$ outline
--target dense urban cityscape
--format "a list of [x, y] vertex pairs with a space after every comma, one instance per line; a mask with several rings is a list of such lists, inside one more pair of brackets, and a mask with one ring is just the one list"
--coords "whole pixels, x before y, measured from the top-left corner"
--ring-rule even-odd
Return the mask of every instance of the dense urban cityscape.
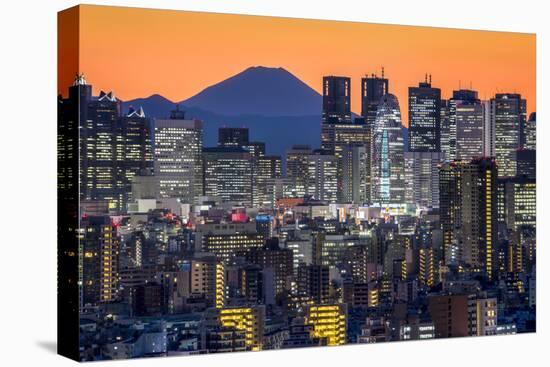
[[[217, 146], [204, 146], [203, 121], [188, 116], [177, 104], [169, 116], [151, 119], [140, 105], [122, 112], [121, 102], [111, 91], [92, 95], [92, 85], [79, 74], [65, 97], [58, 98], [58, 193], [77, 224], [60, 229], [60, 255], [79, 269], [71, 284], [78, 284], [79, 350], [81, 361], [276, 349], [532, 332], [536, 330], [536, 113], [527, 114], [527, 102], [519, 93], [498, 93], [483, 101], [472, 88], [451, 91], [447, 100], [428, 74], [408, 90], [408, 101], [398, 101], [383, 71], [363, 76], [360, 91], [352, 90], [349, 76], [325, 76], [322, 80], [321, 133], [318, 147], [295, 145], [283, 156], [265, 154], [270, 141], [253, 141], [247, 127], [220, 127]], [[361, 115], [351, 112], [351, 93], [361, 93]], [[401, 108], [408, 108], [408, 121], [402, 121]], [[80, 203], [77, 208], [70, 206], [71, 199]]]

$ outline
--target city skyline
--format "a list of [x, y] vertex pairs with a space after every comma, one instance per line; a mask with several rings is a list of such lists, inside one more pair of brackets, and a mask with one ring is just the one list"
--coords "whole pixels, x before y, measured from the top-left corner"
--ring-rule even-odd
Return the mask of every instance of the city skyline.
[[[375, 73], [380, 76], [384, 66], [386, 76], [396, 81], [389, 88], [405, 106], [408, 88], [424, 80], [425, 74], [432, 74], [434, 87], [442, 89], [442, 98], [449, 98], [454, 90], [471, 88], [478, 91], [481, 99], [486, 99], [498, 92], [514, 92], [522, 94], [529, 101], [528, 112], [536, 111], [535, 87], [535, 36], [531, 34], [360, 23], [356, 22], [329, 22], [321, 20], [296, 19], [127, 8], [113, 8], [83, 5], [70, 11], [81, 11], [80, 20], [73, 21], [80, 31], [78, 42], [79, 58], [71, 68], [63, 68], [57, 93], [66, 93], [75, 72], [85, 72], [99, 89], [112, 88], [122, 100], [146, 97], [158, 93], [173, 101], [183, 100], [252, 66], [283, 67], [321, 94], [320, 81], [324, 75], [339, 75], [352, 77], [352, 111], [361, 114], [360, 89], [361, 77]], [[331, 43], [343, 48], [332, 56], [326, 52], [325, 44]], [[170, 49], [177, 56], [169, 59], [161, 57], [163, 48]], [[233, 51], [231, 39], [239, 39], [239, 47]], [[402, 111], [404, 124], [408, 125], [408, 111]], [[188, 40], [184, 35], [189, 33], [202, 35]], [[360, 46], [363, 41], [368, 40], [369, 47]], [[402, 63], [403, 57], [415, 62]], [[154, 39], [146, 35], [155, 33]], [[457, 58], [456, 49], [462, 53]]]
[[[536, 332], [536, 259], [537, 255], [536, 112], [528, 110], [532, 96], [507, 89], [481, 96], [476, 87], [444, 89], [429, 71], [413, 82], [385, 70], [358, 77], [352, 73], [335, 74], [340, 60], [316, 78], [314, 89], [283, 68], [250, 67], [195, 97], [196, 107], [156, 98], [123, 102], [113, 90], [124, 77], [106, 72], [107, 85], [82, 61], [91, 57], [77, 39], [60, 41], [60, 57], [74, 47], [85, 52], [60, 62], [59, 84], [72, 71], [72, 81], [58, 97], [58, 320], [59, 353], [81, 361], [267, 350]], [[86, 28], [95, 22], [91, 13], [105, 9], [85, 6], [77, 22]], [[356, 23], [324, 22], [333, 37], [351, 26], [359, 34]], [[378, 28], [392, 47], [397, 34], [380, 25], [359, 25]], [[116, 32], [102, 42], [92, 42], [99, 56], [104, 46], [125, 32]], [[160, 12], [161, 16], [173, 16], [170, 26], [177, 30], [181, 12]], [[115, 7], [112, 14], [100, 20], [114, 23], [121, 9]], [[209, 77], [220, 71], [207, 62], [203, 73]], [[172, 62], [174, 54], [154, 54], [157, 59]], [[133, 71], [143, 67], [142, 60], [124, 66]], [[74, 8], [62, 13], [60, 19], [76, 15]], [[421, 52], [423, 47], [412, 42], [410, 51]], [[163, 77], [143, 69], [148, 78]], [[235, 28], [247, 26], [239, 16]], [[234, 57], [241, 56], [243, 50], [231, 49]], [[76, 25], [66, 18], [62, 28]], [[306, 109], [311, 115], [292, 117]], [[270, 18], [277, 23], [297, 20]], [[405, 27], [407, 34], [415, 35], [415, 29]], [[349, 62], [339, 51], [336, 59]], [[451, 44], [458, 54], [465, 49]], [[405, 84], [406, 96], [398, 91]]]

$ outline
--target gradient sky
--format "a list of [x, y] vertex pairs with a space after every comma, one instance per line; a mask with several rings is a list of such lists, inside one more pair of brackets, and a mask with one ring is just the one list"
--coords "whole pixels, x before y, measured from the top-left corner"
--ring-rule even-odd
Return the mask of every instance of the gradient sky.
[[[267, 17], [85, 5], [80, 7], [79, 68], [97, 93], [100, 89], [113, 91], [122, 101], [157, 93], [175, 101], [186, 99], [206, 88], [251, 66], [283, 67], [321, 93], [322, 75], [344, 75], [352, 78], [352, 110], [360, 113], [360, 78], [367, 73], [379, 73], [382, 65], [385, 69], [385, 75], [390, 81], [390, 92], [398, 96], [404, 121], [407, 125], [407, 88], [423, 80], [425, 73], [432, 73], [432, 86], [441, 88], [443, 96], [447, 97], [460, 86], [477, 90], [481, 99], [489, 98], [497, 92], [517, 92], [526, 97], [528, 112], [535, 111], [536, 68], [535, 35], [528, 34], [372, 24], [364, 23]], [[59, 92], [65, 94], [68, 81], [60, 77]]]

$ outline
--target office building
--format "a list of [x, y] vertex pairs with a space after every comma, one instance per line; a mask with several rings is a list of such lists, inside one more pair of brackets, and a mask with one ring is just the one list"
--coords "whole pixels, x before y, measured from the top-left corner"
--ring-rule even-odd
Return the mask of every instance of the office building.
[[253, 202], [253, 159], [250, 153], [244, 149], [239, 147], [215, 147], [215, 148], [203, 148], [203, 159], [204, 195], [209, 196], [218, 197], [223, 201], [236, 203], [238, 205], [251, 206]]
[[296, 197], [302, 197], [306, 195], [306, 191], [308, 172], [308, 156], [312, 154], [312, 150], [310, 146], [306, 145], [294, 145], [286, 154], [286, 178], [294, 181]]
[[172, 111], [169, 119], [154, 119], [155, 133], [154, 137], [155, 143], [155, 156], [154, 175], [159, 179], [159, 198], [177, 198], [186, 203], [194, 203], [203, 191], [202, 155], [203, 125], [200, 120], [186, 120], [183, 111], [177, 109]]
[[344, 202], [359, 204], [363, 204], [369, 202], [370, 198], [370, 150], [364, 145], [346, 145], [342, 151], [342, 198]]
[[374, 203], [385, 204], [402, 204], [405, 200], [404, 154], [402, 131], [401, 115], [398, 100], [393, 94], [383, 96], [380, 102], [373, 130], [372, 160], [371, 177], [371, 198]]
[[322, 123], [351, 123], [351, 105], [350, 101], [351, 89], [351, 83], [350, 78], [338, 76], [325, 76], [323, 79], [323, 90]]
[[477, 158], [482, 157], [484, 153], [484, 112], [483, 105], [479, 99], [477, 91], [467, 90], [453, 91], [453, 97], [451, 101], [452, 106], [451, 119], [456, 130], [456, 148], [455, 159], [467, 161]]
[[389, 93], [389, 83], [388, 79], [384, 77], [384, 71], [382, 68], [382, 75], [380, 78], [375, 74], [367, 75], [361, 79], [361, 116], [366, 119], [368, 124], [372, 125], [375, 121], [379, 103], [383, 96]]
[[248, 128], [221, 127], [218, 131], [218, 147], [246, 147], [249, 143], [249, 132]]
[[431, 74], [429, 81], [427, 76], [424, 82], [419, 83], [418, 87], [409, 87], [408, 93], [409, 103], [409, 124], [408, 128], [409, 138], [409, 152], [441, 152], [441, 89], [431, 87]]
[[281, 156], [262, 156], [255, 159], [253, 176], [254, 184], [254, 198], [253, 207], [266, 206], [271, 206], [273, 201], [270, 195], [269, 185], [273, 182], [274, 179], [278, 179], [282, 177], [281, 166]]
[[495, 147], [496, 158], [499, 168], [499, 177], [511, 177], [516, 176], [515, 151], [522, 147], [523, 128], [525, 124], [526, 116], [526, 100], [522, 99], [520, 94], [498, 93], [491, 101], [491, 113], [494, 120], [496, 142]]
[[344, 179], [343, 167], [345, 158], [343, 155], [345, 149], [350, 146], [364, 146], [366, 156], [364, 161], [366, 165], [364, 172], [365, 173], [364, 182], [369, 194], [365, 199], [368, 200], [370, 195], [370, 159], [372, 136], [372, 124], [367, 122], [366, 118], [356, 118], [353, 123], [346, 123], [342, 122], [334, 123], [324, 123], [321, 127], [321, 149], [326, 152], [332, 154], [336, 157], [338, 165], [337, 187], [338, 193], [337, 195], [340, 202], [347, 201], [345, 196]]
[[422, 208], [439, 208], [439, 166], [443, 159], [443, 154], [438, 152], [405, 152], [405, 166], [406, 184], [408, 188], [406, 192], [407, 202]]
[[318, 150], [307, 156], [306, 195], [311, 195], [314, 199], [329, 202], [337, 202], [337, 182], [338, 160], [335, 155], [328, 154], [323, 151]]

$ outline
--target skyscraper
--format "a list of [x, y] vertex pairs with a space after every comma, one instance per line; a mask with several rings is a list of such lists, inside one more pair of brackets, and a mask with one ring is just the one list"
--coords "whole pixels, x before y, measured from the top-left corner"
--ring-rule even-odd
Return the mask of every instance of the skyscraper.
[[323, 151], [318, 150], [307, 156], [308, 171], [307, 174], [306, 194], [311, 196], [315, 199], [330, 202], [337, 202], [337, 180], [338, 160], [335, 155], [328, 154]]
[[404, 203], [405, 196], [404, 188], [405, 184], [404, 169], [404, 150], [402, 132], [401, 114], [397, 97], [391, 94], [386, 94], [380, 101], [373, 130], [372, 161], [371, 173], [372, 201], [375, 203], [385, 204], [394, 203]]
[[461, 198], [462, 261], [474, 270], [483, 272], [490, 280], [497, 262], [493, 255], [496, 250], [497, 228], [497, 168], [495, 160], [490, 158], [480, 158], [473, 160], [462, 167]]
[[186, 120], [183, 111], [177, 109], [171, 112], [170, 120], [155, 119], [155, 166], [154, 170], [159, 182], [159, 197], [164, 198], [179, 198], [185, 203], [193, 203], [202, 193], [202, 160], [201, 156], [203, 136], [203, 123], [198, 120]]
[[360, 204], [366, 203], [370, 198], [370, 153], [365, 145], [348, 145], [343, 147], [342, 156], [342, 197], [343, 201], [351, 203]]
[[447, 160], [451, 160], [450, 156], [451, 150], [450, 146], [451, 138], [451, 134], [449, 110], [449, 101], [445, 99], [441, 99], [440, 120], [440, 145], [441, 151], [443, 155], [443, 159]]
[[361, 116], [366, 119], [368, 123], [373, 124], [376, 117], [378, 106], [382, 97], [388, 93], [389, 93], [389, 82], [387, 78], [384, 78], [384, 73], [382, 68], [382, 76], [380, 77], [374, 74], [367, 75], [361, 79], [361, 102], [362, 100]]
[[441, 229], [443, 233], [443, 258], [446, 265], [458, 263], [460, 256], [458, 233], [461, 227], [461, 186], [462, 166], [462, 162], [446, 162], [440, 166], [439, 173], [439, 204]]
[[243, 147], [248, 145], [249, 141], [249, 132], [248, 128], [221, 127], [218, 131], [218, 146], [223, 147]]
[[152, 170], [154, 165], [152, 150], [152, 140], [150, 128], [150, 120], [146, 117], [142, 108], [135, 110], [131, 107], [126, 115], [120, 118], [120, 125], [121, 135], [117, 143], [123, 145], [123, 154], [124, 158], [119, 165], [120, 173], [122, 181], [124, 198], [123, 202], [127, 202], [132, 190], [131, 185], [133, 177], [138, 174], [141, 170]]
[[263, 156], [255, 159], [253, 179], [254, 179], [254, 201], [253, 205], [256, 206], [270, 205], [272, 199], [269, 194], [269, 186], [273, 179], [281, 178], [281, 156]]
[[411, 203], [419, 207], [430, 208], [439, 208], [439, 165], [442, 160], [442, 153], [436, 152], [405, 152], [405, 166], [406, 182], [408, 186], [407, 195]]
[[370, 196], [370, 159], [372, 136], [372, 124], [368, 123], [365, 118], [356, 118], [353, 123], [347, 123], [343, 122], [337, 123], [323, 123], [321, 127], [321, 148], [337, 157], [338, 165], [338, 196], [338, 201], [346, 201], [343, 184], [344, 177], [343, 170], [343, 150], [350, 146], [363, 146], [367, 155], [364, 162], [367, 164], [366, 171], [367, 175], [364, 181], [365, 188], [368, 192], [364, 200], [369, 202]]
[[477, 91], [468, 90], [453, 91], [453, 97], [451, 100], [451, 111], [450, 118], [455, 130], [455, 159], [468, 161], [474, 158], [483, 156], [484, 138], [483, 134], [484, 126], [484, 118], [483, 107], [478, 97]]
[[349, 77], [333, 76], [325, 76], [323, 79], [323, 102], [322, 123], [342, 123], [351, 122], [351, 111], [350, 98], [351, 82]]
[[408, 128], [409, 136], [409, 151], [414, 152], [441, 152], [441, 89], [431, 87], [431, 75], [429, 82], [427, 75], [425, 82], [419, 83], [418, 87], [409, 87], [409, 124]]
[[499, 177], [512, 177], [516, 175], [515, 152], [518, 148], [521, 148], [522, 142], [523, 129], [526, 117], [526, 100], [522, 99], [520, 94], [498, 93], [491, 101], [492, 117], [494, 120], [496, 143], [495, 144], [496, 157], [499, 168]]
[[536, 112], [531, 113], [527, 122], [524, 128], [524, 139], [523, 148], [525, 149], [536, 150]]
[[308, 177], [308, 156], [313, 153], [311, 147], [307, 145], [294, 145], [286, 154], [286, 177], [294, 182], [296, 195], [298, 197], [302, 197], [306, 194], [306, 190]]
[[[65, 124], [75, 123], [74, 138], [78, 139], [80, 150], [78, 154], [79, 159], [78, 172], [80, 183], [79, 187], [80, 193], [80, 200], [91, 201], [107, 201], [110, 209], [122, 209], [122, 181], [119, 165], [124, 159], [124, 149], [119, 140], [121, 136], [119, 123], [120, 103], [112, 92], [107, 93], [100, 91], [99, 97], [92, 96], [92, 86], [86, 82], [83, 76], [79, 76], [69, 90], [68, 98], [61, 100], [60, 109], [61, 109], [60, 118], [65, 120]], [[65, 175], [72, 174], [66, 170]]]
[[214, 147], [214, 148], [203, 148], [204, 180], [204, 195], [209, 196], [218, 197], [224, 201], [230, 201], [242, 206], [251, 206], [253, 201], [253, 160], [251, 154], [245, 149], [238, 147]]
[[483, 113], [483, 156], [488, 157], [495, 157], [496, 154], [495, 149], [496, 138], [495, 125], [495, 121], [492, 117], [491, 106], [491, 101], [482, 101]]

